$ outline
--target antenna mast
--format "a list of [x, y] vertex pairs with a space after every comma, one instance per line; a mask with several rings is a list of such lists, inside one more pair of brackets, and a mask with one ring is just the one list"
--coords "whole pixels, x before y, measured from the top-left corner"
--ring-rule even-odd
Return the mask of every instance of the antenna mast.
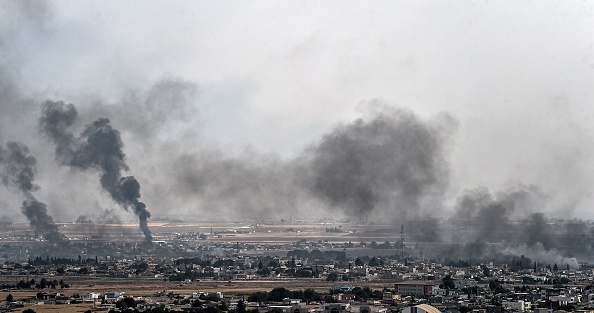
[[401, 227], [400, 236], [401, 236], [400, 241], [401, 239], [401, 258], [404, 258], [404, 246], [405, 248], [404, 239], [404, 226], [402, 223]]

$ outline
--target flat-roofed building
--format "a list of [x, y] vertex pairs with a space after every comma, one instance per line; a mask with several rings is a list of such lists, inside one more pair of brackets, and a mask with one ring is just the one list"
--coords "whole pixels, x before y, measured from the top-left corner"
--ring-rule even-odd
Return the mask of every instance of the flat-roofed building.
[[423, 281], [407, 281], [403, 282], [395, 283], [394, 286], [396, 294], [402, 295], [406, 295], [423, 296], [432, 295], [435, 284]]

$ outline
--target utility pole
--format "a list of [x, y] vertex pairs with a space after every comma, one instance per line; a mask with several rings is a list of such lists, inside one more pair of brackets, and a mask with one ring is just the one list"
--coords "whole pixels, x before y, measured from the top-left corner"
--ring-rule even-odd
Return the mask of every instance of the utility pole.
[[404, 239], [404, 226], [402, 223], [401, 228], [400, 234], [401, 236], [401, 254], [401, 258], [404, 258], [404, 246], [405, 248]]

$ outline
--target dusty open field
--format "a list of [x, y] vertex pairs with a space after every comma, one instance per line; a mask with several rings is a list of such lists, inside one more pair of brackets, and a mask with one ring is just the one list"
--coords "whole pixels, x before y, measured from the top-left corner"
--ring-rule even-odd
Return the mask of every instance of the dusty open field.
[[[387, 240], [393, 242], [399, 238], [400, 225], [382, 224], [371, 224], [311, 222], [280, 223], [272, 222], [264, 223], [242, 222], [212, 222], [196, 221], [194, 222], [150, 222], [149, 226], [154, 236], [154, 240], [167, 240], [172, 234], [201, 233], [208, 235], [208, 241], [217, 242], [236, 242], [260, 244], [273, 243], [279, 244], [294, 242], [301, 239], [310, 241], [347, 242], [351, 241], [354, 243]], [[131, 242], [142, 241], [143, 237], [136, 223], [106, 224], [90, 224], [58, 223], [60, 231], [72, 241], [78, 242], [82, 241]], [[1, 227], [0, 231], [1, 241], [7, 243], [14, 242], [15, 238], [10, 236], [24, 236], [30, 233], [30, 228], [25, 222]], [[326, 228], [336, 228], [342, 232], [326, 232]], [[32, 237], [28, 241], [35, 241]]]
[[72, 304], [68, 305], [37, 305], [29, 306], [24, 308], [14, 309], [8, 312], [20, 313], [27, 309], [32, 309], [36, 311], [34, 312], [41, 313], [82, 313], [88, 310], [93, 308], [93, 304]]
[[[217, 281], [205, 282], [199, 282], [188, 284], [161, 283], [159, 284], [145, 284], [141, 282], [128, 281], [122, 284], [99, 285], [89, 284], [78, 284], [70, 288], [62, 290], [65, 294], [70, 295], [74, 293], [99, 292], [104, 293], [108, 291], [122, 291], [131, 296], [150, 296], [159, 291], [164, 291], [178, 293], [183, 295], [198, 291], [217, 292], [222, 292], [226, 296], [238, 297], [247, 296], [257, 291], [269, 291], [276, 287], [283, 287], [292, 290], [302, 290], [308, 288], [313, 288], [320, 292], [327, 292], [335, 284], [320, 280], [320, 281], [310, 280], [306, 281], [290, 280], [278, 281], [243, 281], [221, 282]], [[39, 305], [11, 310], [10, 312], [15, 312], [19, 313], [28, 308], [32, 308], [39, 313], [81, 313], [93, 307], [93, 304], [72, 304], [68, 305]], [[37, 291], [23, 291], [16, 290], [8, 292], [0, 292], [0, 299], [5, 299], [8, 294], [12, 294], [15, 300], [23, 300], [35, 303], [34, 299]], [[377, 282], [371, 283], [367, 282], [359, 285], [368, 286], [374, 289], [380, 289], [393, 286], [390, 282]]]
[[[213, 222], [160, 222], [149, 224], [157, 240], [167, 240], [176, 234], [205, 233], [209, 236], [205, 243], [218, 242], [260, 244], [281, 244], [294, 243], [303, 239], [309, 242], [352, 243], [356, 245], [357, 249], [344, 249], [350, 257], [360, 255], [397, 254], [399, 249], [388, 249], [384, 250], [363, 248], [359, 247], [359, 243], [375, 241], [381, 243], [387, 240], [393, 243], [399, 238], [399, 228], [392, 225], [329, 223], [264, 223], [260, 224], [248, 223]], [[269, 291], [277, 286], [293, 290], [312, 288], [324, 293], [336, 284], [320, 280], [242, 280], [226, 281], [206, 280], [184, 284], [154, 279], [85, 278], [68, 276], [64, 278], [72, 287], [64, 290], [44, 290], [52, 292], [62, 292], [68, 295], [76, 293], [122, 291], [131, 296], [150, 296], [160, 291], [188, 294], [199, 291], [208, 292], [222, 292], [226, 296], [245, 296], [257, 291]], [[136, 224], [112, 224], [98, 225], [72, 224], [60, 224], [61, 231], [74, 241], [111, 241], [122, 242], [141, 241], [142, 237]], [[83, 312], [91, 308], [92, 304], [77, 304], [75, 305], [44, 305], [31, 307], [37, 312]], [[14, 299], [35, 302], [36, 290], [24, 291], [20, 290], [0, 291], [0, 299], [4, 300], [9, 293], [13, 295]], [[26, 226], [18, 224], [0, 231], [7, 238], [11, 235], [26, 233]], [[379, 289], [392, 286], [392, 282], [354, 282], [353, 284]], [[23, 277], [5, 276], [0, 278], [0, 283], [13, 283], [19, 280], [39, 277]], [[283, 255], [287, 251], [273, 250], [262, 252]], [[327, 232], [326, 228], [339, 228], [341, 232]], [[25, 309], [17, 309], [10, 312], [21, 312]]]
[[[283, 287], [292, 290], [297, 290], [309, 288], [313, 288], [320, 291], [327, 291], [333, 286], [337, 284], [321, 280], [279, 280], [275, 281], [265, 280], [261, 281], [253, 280], [224, 282], [220, 281], [195, 282], [186, 284], [172, 283], [167, 282], [146, 284], [146, 282], [130, 280], [126, 282], [120, 283], [115, 282], [111, 284], [74, 284], [71, 288], [54, 291], [63, 292], [67, 294], [95, 292], [104, 293], [110, 291], [122, 291], [131, 296], [151, 296], [156, 292], [164, 290], [182, 294], [188, 294], [199, 291], [208, 292], [222, 292], [226, 295], [248, 295], [257, 291], [269, 291], [276, 287]], [[29, 291], [16, 290], [0, 292], [0, 299], [4, 299], [10, 292], [16, 300], [35, 298], [37, 291], [33, 290]], [[392, 282], [388, 281], [374, 282], [349, 283], [376, 288], [388, 287], [392, 286]]]

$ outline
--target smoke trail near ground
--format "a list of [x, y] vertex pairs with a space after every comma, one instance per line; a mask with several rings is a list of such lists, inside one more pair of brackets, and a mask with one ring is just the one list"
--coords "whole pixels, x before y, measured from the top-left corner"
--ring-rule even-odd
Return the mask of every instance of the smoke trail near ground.
[[1, 216], [0, 219], [0, 227], [5, 226], [12, 225], [14, 223], [13, 219], [7, 216]]
[[559, 250], [555, 248], [547, 249], [544, 245], [539, 242], [532, 245], [522, 244], [512, 247], [511, 246], [507, 247], [500, 252], [517, 256], [522, 255], [535, 261], [539, 263], [550, 264], [568, 265], [572, 268], [576, 269], [579, 268], [578, 260], [574, 257], [566, 257], [562, 255]]
[[458, 200], [454, 217], [458, 225], [467, 227], [472, 234], [467, 235], [467, 240], [487, 242], [503, 242], [533, 245], [540, 241], [546, 248], [550, 248], [552, 244], [550, 236], [550, 230], [541, 211], [545, 208], [545, 197], [535, 186], [520, 186], [506, 192], [500, 192], [494, 195], [485, 189], [478, 189], [466, 191]]
[[456, 245], [441, 253], [453, 257], [488, 257], [500, 254], [524, 255], [538, 262], [567, 264], [574, 268], [578, 267], [576, 257], [589, 259], [593, 248], [591, 228], [588, 224], [580, 221], [572, 222], [551, 220], [543, 212], [549, 209], [550, 205], [547, 201], [547, 197], [536, 186], [518, 186], [512, 189], [494, 194], [483, 188], [465, 191], [460, 197], [456, 205], [454, 214], [449, 221], [450, 225], [444, 225], [444, 232], [452, 232], [452, 237], [443, 243]]
[[84, 170], [93, 168], [101, 172], [100, 182], [103, 189], [107, 191], [111, 198], [125, 209], [131, 209], [139, 217], [139, 225], [147, 241], [152, 241], [152, 236], [148, 226], [148, 220], [150, 213], [146, 208], [145, 204], [139, 201], [140, 195], [140, 185], [134, 177], [130, 176], [122, 177], [121, 172], [128, 169], [125, 159], [120, 133], [111, 126], [109, 119], [101, 118], [86, 126], [78, 138], [74, 136], [71, 129], [77, 119], [77, 112], [74, 105], [61, 102], [46, 101], [43, 105], [42, 115], [39, 121], [40, 130], [52, 139], [56, 147], [55, 152], [56, 161], [60, 164]]
[[63, 243], [66, 239], [59, 231], [51, 216], [48, 215], [46, 205], [36, 200], [33, 194], [39, 187], [34, 184], [34, 175], [36, 163], [36, 159], [29, 154], [29, 149], [21, 143], [13, 142], [7, 142], [6, 149], [0, 148], [0, 176], [4, 185], [13, 188], [18, 188], [23, 194], [26, 197], [22, 204], [21, 211], [27, 218], [36, 235], [41, 235], [47, 240], [53, 243]]

